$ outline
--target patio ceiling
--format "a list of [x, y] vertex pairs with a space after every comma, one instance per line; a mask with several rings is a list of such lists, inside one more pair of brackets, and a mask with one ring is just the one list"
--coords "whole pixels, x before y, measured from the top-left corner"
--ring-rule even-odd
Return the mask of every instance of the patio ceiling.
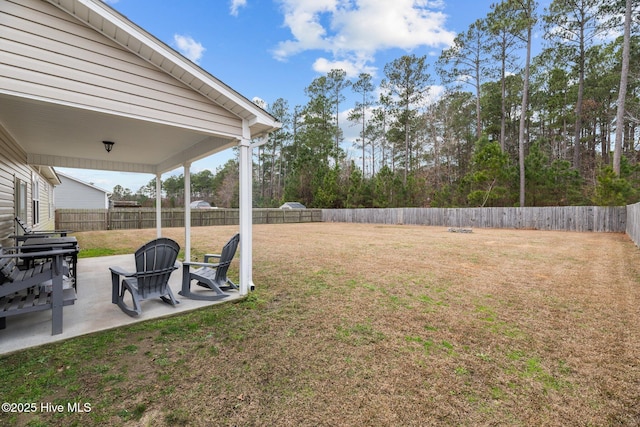
[[[119, 116], [103, 112], [7, 95], [0, 95], [0, 116], [6, 128], [27, 153], [27, 163], [37, 165], [133, 172], [156, 174], [174, 169], [187, 161], [194, 161], [228, 148], [238, 143], [231, 136], [213, 135], [202, 130], [183, 128], [164, 123], [143, 120], [136, 118]], [[105, 140], [115, 142], [113, 150], [107, 153], [103, 144]]]

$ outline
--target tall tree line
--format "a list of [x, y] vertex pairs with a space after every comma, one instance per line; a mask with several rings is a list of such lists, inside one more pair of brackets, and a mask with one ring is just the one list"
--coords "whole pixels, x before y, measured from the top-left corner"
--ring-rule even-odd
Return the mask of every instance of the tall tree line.
[[[638, 143], [640, 80], [640, 6], [629, 0], [555, 0], [543, 11], [534, 0], [506, 0], [492, 6], [491, 12], [458, 35], [430, 70], [425, 56], [405, 55], [387, 64], [379, 87], [374, 87], [372, 75], [362, 74], [351, 83], [339, 69], [315, 79], [306, 89], [308, 104], [293, 109], [279, 109], [286, 101], [277, 99], [270, 111], [283, 122], [283, 129], [275, 133], [263, 151], [262, 167], [255, 176], [259, 187], [268, 189], [259, 200], [263, 206], [275, 206], [285, 200], [296, 200], [317, 207], [554, 205], [631, 203], [639, 199]], [[348, 112], [348, 120], [360, 130], [352, 151], [343, 145], [339, 110], [344, 107], [346, 90], [357, 100]], [[531, 57], [534, 34], [542, 32], [546, 44], [536, 57]], [[436, 84], [447, 88], [436, 100], [429, 98], [429, 90]], [[613, 163], [619, 155], [621, 167]]]
[[[581, 204], [622, 204], [640, 201], [640, 34], [640, 3], [632, 0], [554, 0], [542, 11], [535, 0], [504, 0], [493, 5], [488, 15], [475, 21], [466, 31], [461, 32], [431, 67], [425, 56], [404, 55], [385, 65], [378, 87], [372, 75], [363, 73], [351, 81], [343, 70], [334, 70], [313, 80], [305, 89], [307, 104], [292, 106], [284, 98], [277, 99], [265, 108], [283, 124], [254, 154], [254, 205], [274, 208], [286, 201], [298, 201], [310, 207], [491, 206], [535, 206]], [[237, 195], [236, 162], [231, 162], [212, 174], [192, 179], [194, 195], [220, 206], [232, 206]], [[162, 184], [170, 203], [180, 204], [180, 177], [171, 177]], [[343, 129], [350, 125], [359, 131], [351, 146], [345, 144]], [[531, 57], [534, 34], [542, 34], [544, 44], [539, 54]], [[438, 97], [429, 96], [436, 85], [446, 88]], [[135, 194], [154, 193], [155, 183]]]

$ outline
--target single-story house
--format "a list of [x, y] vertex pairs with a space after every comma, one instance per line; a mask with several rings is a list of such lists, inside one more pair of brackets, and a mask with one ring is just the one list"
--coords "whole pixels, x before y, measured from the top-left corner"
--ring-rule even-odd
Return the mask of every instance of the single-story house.
[[[240, 179], [240, 293], [245, 295], [252, 286], [252, 149], [265, 142], [269, 133], [281, 126], [274, 117], [100, 0], [2, 0], [0, 4], [0, 147], [0, 243], [7, 246], [14, 231], [14, 215], [24, 213], [29, 225], [43, 224], [43, 191], [51, 198], [50, 188], [43, 189], [43, 183], [55, 184], [54, 167], [62, 167], [142, 173], [155, 175], [158, 195], [156, 202], [157, 234], [161, 236], [160, 189], [162, 174], [182, 167], [185, 178], [185, 194], [190, 195], [190, 166], [194, 161], [233, 147], [239, 147]], [[190, 226], [185, 229], [185, 258], [190, 259]], [[190, 208], [185, 210], [185, 224], [190, 224]], [[189, 207], [190, 201], [186, 196], [185, 208]]]
[[60, 172], [57, 172], [61, 183], [54, 190], [54, 204], [56, 209], [109, 209], [109, 198], [110, 192], [96, 186]]

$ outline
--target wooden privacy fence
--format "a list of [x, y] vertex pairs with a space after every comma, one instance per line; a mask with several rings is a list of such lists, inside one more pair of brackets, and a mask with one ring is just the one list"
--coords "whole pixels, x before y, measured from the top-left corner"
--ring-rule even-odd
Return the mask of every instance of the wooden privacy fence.
[[[63, 229], [79, 231], [156, 228], [156, 208], [126, 208], [122, 209], [56, 209], [56, 229]], [[318, 209], [253, 209], [253, 224], [272, 224], [310, 222], [317, 222], [322, 221], [322, 211]], [[239, 225], [239, 209], [193, 209], [191, 213], [191, 226]], [[162, 227], [184, 227], [184, 208], [171, 208], [161, 210]]]
[[[347, 222], [393, 224], [405, 224], [456, 227], [500, 228], [576, 231], [611, 232], [625, 232], [627, 207], [573, 206], [565, 207], [533, 207], [461, 208], [399, 208], [377, 209], [322, 209], [322, 220], [326, 222]], [[640, 217], [640, 207], [637, 213]]]
[[626, 226], [626, 233], [632, 240], [637, 246], [640, 246], [640, 202], [635, 204], [626, 206], [627, 223]]
[[[640, 245], [640, 204], [623, 207], [575, 206], [560, 207], [488, 208], [400, 208], [378, 209], [253, 209], [253, 224], [272, 224], [314, 222], [350, 222], [392, 224], [408, 224], [454, 227], [499, 228], [607, 232], [627, 232], [636, 243]], [[65, 229], [79, 231], [152, 228], [156, 227], [156, 214], [154, 208], [118, 209], [56, 209], [56, 229]], [[191, 210], [191, 226], [234, 225], [239, 223], [239, 209]], [[162, 227], [184, 227], [184, 208], [162, 209]]]

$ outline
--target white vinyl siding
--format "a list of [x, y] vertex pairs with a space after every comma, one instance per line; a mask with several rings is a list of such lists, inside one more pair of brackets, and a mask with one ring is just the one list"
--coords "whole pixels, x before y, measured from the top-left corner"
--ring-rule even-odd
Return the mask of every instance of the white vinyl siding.
[[56, 7], [42, 0], [3, 0], [0, 4], [0, 36], [3, 40], [0, 49], [3, 64], [0, 68], [0, 91], [84, 107], [154, 121], [176, 123], [189, 128], [237, 134], [241, 131], [241, 120], [176, 79], [128, 51], [112, 40], [108, 39]]
[[108, 204], [107, 193], [97, 188], [77, 181], [60, 174], [60, 178], [61, 184], [55, 188], [55, 205], [57, 209], [104, 209], [108, 208]]
[[25, 199], [25, 210], [29, 211], [29, 200], [30, 194], [29, 190], [31, 179], [31, 170], [26, 164], [26, 155], [5, 131], [0, 122], [0, 244], [3, 246], [12, 246], [15, 242], [8, 237], [15, 234], [16, 197], [17, 185], [22, 181], [25, 185], [26, 190]]
[[[34, 229], [38, 230], [55, 229], [55, 213], [49, 206], [53, 186], [36, 171], [26, 164], [26, 155], [17, 144], [5, 130], [0, 121], [0, 246], [12, 246], [16, 243], [9, 237], [17, 232], [14, 217], [20, 214], [29, 225], [34, 225], [33, 205], [33, 182], [39, 182], [39, 224], [35, 224]], [[15, 204], [20, 198], [22, 202], [22, 209]]]

